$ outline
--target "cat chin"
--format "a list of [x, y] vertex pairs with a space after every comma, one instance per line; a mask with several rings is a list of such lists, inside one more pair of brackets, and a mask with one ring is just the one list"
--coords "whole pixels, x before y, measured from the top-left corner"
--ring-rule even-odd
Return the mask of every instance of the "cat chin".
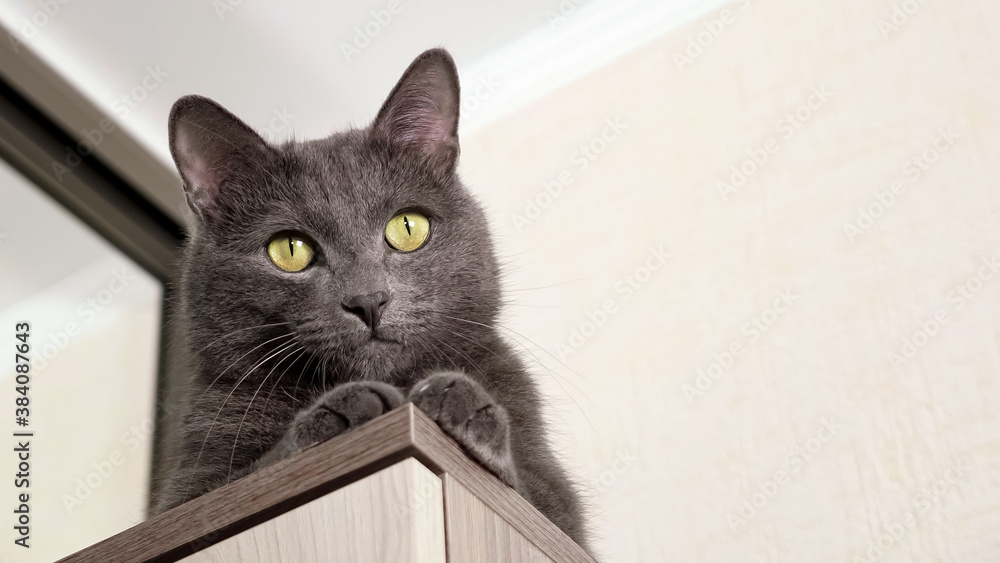
[[346, 375], [345, 380], [364, 380], [390, 382], [398, 379], [398, 374], [412, 368], [414, 361], [412, 354], [400, 343], [379, 339], [370, 339], [353, 348], [349, 353], [337, 356], [337, 362], [342, 364], [337, 371]]

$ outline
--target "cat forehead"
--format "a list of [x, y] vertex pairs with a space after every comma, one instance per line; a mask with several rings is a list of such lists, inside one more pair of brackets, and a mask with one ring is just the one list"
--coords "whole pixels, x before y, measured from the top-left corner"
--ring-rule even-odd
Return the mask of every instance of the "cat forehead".
[[250, 227], [246, 234], [258, 239], [262, 231], [287, 230], [302, 230], [317, 238], [348, 240], [380, 230], [394, 214], [409, 209], [423, 210], [440, 219], [468, 216], [468, 197], [458, 182], [438, 183], [429, 178], [427, 171], [408, 164], [398, 153], [381, 151], [348, 132], [323, 140], [289, 143], [274, 148], [282, 156], [255, 176], [255, 181], [243, 187], [242, 208], [248, 213], [241, 222]]
[[405, 200], [415, 203], [422, 201], [439, 205], [461, 205], [467, 196], [458, 182], [436, 180], [420, 160], [399, 150], [372, 142], [365, 130], [337, 134], [325, 139], [292, 143], [281, 148], [286, 156], [285, 171], [292, 184], [306, 189], [309, 196], [325, 195], [327, 199], [347, 208], [366, 207], [381, 201], [391, 202]]
[[417, 167], [411, 166], [372, 146], [370, 140], [354, 131], [335, 135], [330, 138], [296, 143], [286, 146], [285, 150], [290, 171], [301, 179], [317, 182], [335, 189], [347, 190], [383, 189], [403, 180], [410, 186], [417, 188], [428, 181]]

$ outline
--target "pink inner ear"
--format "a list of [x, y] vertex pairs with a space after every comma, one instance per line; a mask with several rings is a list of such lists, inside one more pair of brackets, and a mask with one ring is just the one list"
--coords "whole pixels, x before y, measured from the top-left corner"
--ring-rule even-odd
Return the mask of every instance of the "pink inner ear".
[[218, 171], [214, 172], [209, 164], [195, 147], [190, 137], [185, 134], [179, 137], [177, 146], [180, 158], [180, 171], [190, 189], [200, 199], [205, 197], [205, 191], [213, 192], [218, 188], [219, 176]]
[[188, 156], [185, 167], [184, 174], [190, 185], [191, 189], [195, 191], [212, 190], [216, 189], [218, 180], [217, 175], [212, 172], [205, 161], [201, 158]]
[[447, 110], [444, 106], [445, 102], [437, 97], [432, 87], [426, 87], [406, 95], [400, 102], [400, 108], [389, 117], [389, 132], [392, 137], [404, 144], [412, 144], [420, 146], [427, 152], [434, 152], [438, 144], [450, 138], [449, 122], [447, 117], [443, 115]]
[[457, 118], [457, 100], [449, 88], [450, 78], [436, 67], [423, 68], [421, 72], [404, 77], [405, 82], [387, 103], [379, 128], [392, 140], [407, 145], [419, 147], [428, 155], [435, 155], [444, 145], [451, 146], [454, 141], [454, 125]]

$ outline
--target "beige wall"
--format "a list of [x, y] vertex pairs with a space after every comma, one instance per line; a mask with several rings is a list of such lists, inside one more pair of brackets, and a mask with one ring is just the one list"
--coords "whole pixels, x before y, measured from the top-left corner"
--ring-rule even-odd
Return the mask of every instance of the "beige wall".
[[[509, 267], [510, 333], [547, 366], [537, 376], [555, 406], [551, 412], [560, 447], [591, 493], [597, 542], [607, 561], [997, 561], [1000, 557], [1000, 330], [1000, 277], [983, 263], [1000, 258], [1000, 103], [1000, 4], [984, 1], [923, 2], [894, 32], [878, 22], [892, 22], [893, 3], [857, 0], [822, 2], [736, 2], [710, 45], [680, 69], [676, 58], [709, 20], [692, 24], [563, 89], [501, 123], [463, 139], [463, 178], [486, 203]], [[771, 151], [743, 185], [722, 196], [718, 185], [758, 149]], [[606, 119], [627, 126], [585, 170], [574, 151], [612, 133]], [[561, 175], [573, 181], [547, 198], [542, 184]], [[522, 221], [529, 198], [546, 205], [537, 218]], [[790, 128], [785, 114], [799, 110], [801, 123]], [[924, 171], [913, 158], [935, 160]], [[588, 313], [603, 325], [590, 331]], [[656, 248], [670, 254], [661, 267]], [[862, 207], [879, 217], [858, 218]]]

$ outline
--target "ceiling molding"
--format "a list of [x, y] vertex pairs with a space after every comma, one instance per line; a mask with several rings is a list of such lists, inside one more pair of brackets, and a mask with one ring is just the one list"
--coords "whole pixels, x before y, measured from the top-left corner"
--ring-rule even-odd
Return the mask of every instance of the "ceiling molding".
[[460, 69], [463, 97], [461, 135], [472, 134], [518, 111], [553, 92], [645, 45], [687, 24], [730, 4], [732, 0], [567, 0], [563, 0], [546, 11], [546, 24], [473, 64]]

